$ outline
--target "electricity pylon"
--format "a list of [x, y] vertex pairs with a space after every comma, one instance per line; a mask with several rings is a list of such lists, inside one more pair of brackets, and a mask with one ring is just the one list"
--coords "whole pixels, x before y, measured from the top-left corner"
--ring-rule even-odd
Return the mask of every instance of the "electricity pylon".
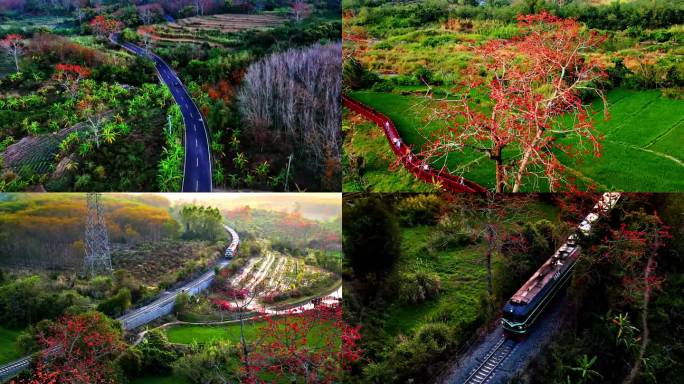
[[112, 272], [111, 257], [107, 230], [104, 218], [104, 210], [100, 193], [87, 193], [87, 218], [85, 238], [85, 254], [84, 269], [91, 277], [103, 273], [108, 274]]

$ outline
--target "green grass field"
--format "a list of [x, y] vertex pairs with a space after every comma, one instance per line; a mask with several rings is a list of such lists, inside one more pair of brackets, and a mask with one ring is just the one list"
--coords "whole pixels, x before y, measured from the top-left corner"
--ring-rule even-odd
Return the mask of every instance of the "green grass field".
[[[229, 324], [214, 326], [190, 325], [183, 325], [170, 328], [166, 330], [168, 338], [171, 343], [186, 344], [190, 344], [194, 342], [201, 344], [221, 340], [228, 340], [235, 343], [239, 342], [240, 338], [240, 327], [239, 323]], [[266, 321], [259, 321], [255, 322], [250, 322], [245, 324], [245, 336], [247, 340], [252, 341], [258, 339], [262, 327], [266, 325]], [[312, 345], [316, 345], [321, 342], [320, 335], [320, 330], [327, 325], [321, 324], [313, 327], [312, 331], [308, 338]]]
[[71, 17], [45, 15], [43, 16], [36, 16], [16, 18], [3, 21], [0, 27], [0, 31], [5, 30], [11, 30], [13, 31], [19, 29], [25, 33], [30, 32], [39, 28], [47, 28], [52, 30], [58, 28], [69, 28], [73, 26], [75, 19]]
[[16, 344], [16, 340], [19, 335], [21, 331], [7, 329], [3, 327], [0, 327], [0, 365], [17, 359], [23, 356], [21, 352]]
[[[188, 325], [180, 326], [169, 328], [166, 332], [170, 342], [181, 344], [190, 344], [194, 342], [201, 343], [205, 343], [217, 340], [229, 340], [234, 342], [238, 342], [240, 338], [240, 329], [239, 324], [231, 324], [216, 326], [210, 326]], [[247, 323], [245, 326], [245, 337], [249, 340], [253, 340], [257, 335], [259, 327], [263, 326], [264, 322], [258, 322], [254, 323]]]
[[[684, 155], [680, 149], [684, 133], [684, 101], [663, 98], [658, 91], [638, 91], [615, 89], [608, 93], [609, 108], [611, 119], [604, 122], [600, 113], [596, 119], [596, 129], [605, 135], [601, 158], [590, 156], [579, 162], [559, 153], [559, 157], [582, 186], [592, 182], [598, 189], [649, 192], [666, 192], [684, 190]], [[441, 126], [435, 122], [426, 123], [425, 118], [429, 112], [421, 103], [425, 102], [420, 96], [370, 92], [353, 92], [351, 96], [389, 116], [395, 123], [404, 140], [418, 150], [429, 134]], [[369, 124], [358, 125], [352, 139], [345, 139], [345, 151], [366, 158], [369, 174], [363, 181], [374, 190], [385, 190], [388, 186], [396, 190], [417, 190], [414, 179], [402, 185], [404, 178], [392, 177], [386, 166], [392, 159], [390, 148], [379, 129]], [[479, 152], [453, 154], [448, 161], [452, 170], [454, 164], [471, 163], [470, 169], [464, 176], [487, 187], [493, 187], [494, 175], [493, 164]], [[344, 191], [359, 190], [358, 182], [344, 184]], [[526, 190], [547, 190], [545, 185], [537, 187], [527, 186]], [[350, 125], [347, 118], [343, 124]], [[388, 159], [383, 162], [375, 159]]]
[[[434, 256], [427, 256], [425, 250], [430, 235], [435, 229], [430, 226], [418, 226], [401, 229], [403, 256], [399, 267], [410, 269], [418, 267], [439, 275], [443, 293], [436, 299], [413, 305], [404, 305], [394, 304], [388, 312], [386, 330], [389, 335], [407, 334], [430, 319], [432, 315], [443, 312], [450, 312], [458, 322], [467, 322], [476, 318], [481, 304], [481, 296], [486, 293], [486, 270], [483, 262], [484, 244], [480, 244], [436, 252]], [[523, 220], [533, 222], [543, 219], [556, 222], [559, 208], [543, 202], [534, 202], [529, 204], [529, 215]], [[492, 260], [495, 268], [501, 263], [497, 256]]]

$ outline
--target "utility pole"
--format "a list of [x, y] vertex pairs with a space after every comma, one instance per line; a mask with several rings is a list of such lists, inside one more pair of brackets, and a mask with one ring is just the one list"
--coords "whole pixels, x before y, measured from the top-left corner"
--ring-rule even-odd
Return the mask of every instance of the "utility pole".
[[288, 192], [288, 183], [290, 168], [291, 163], [293, 156], [293, 154], [290, 154], [288, 158], [288, 161], [286, 173], [284, 191], [287, 192]]
[[87, 217], [85, 239], [85, 251], [84, 268], [87, 274], [92, 277], [102, 273], [111, 274], [112, 270], [110, 249], [107, 230], [104, 218], [104, 210], [100, 193], [87, 193]]

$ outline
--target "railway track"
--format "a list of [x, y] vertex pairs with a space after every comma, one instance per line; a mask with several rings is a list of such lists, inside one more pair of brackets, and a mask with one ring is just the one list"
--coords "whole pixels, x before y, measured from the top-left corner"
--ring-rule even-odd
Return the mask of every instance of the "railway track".
[[459, 176], [454, 175], [442, 169], [436, 169], [429, 167], [426, 161], [419, 159], [403, 141], [391, 119], [367, 106], [343, 94], [343, 102], [346, 107], [355, 112], [363, 116], [377, 125], [382, 128], [392, 150], [399, 159], [404, 167], [416, 177], [421, 180], [429, 183], [439, 185], [444, 189], [453, 192], [486, 192], [487, 189], [474, 182]]
[[484, 384], [489, 382], [496, 372], [506, 359], [510, 355], [517, 344], [515, 340], [507, 338], [503, 335], [500, 340], [489, 351], [485, 356], [483, 361], [470, 375], [463, 384]]
[[[172, 312], [175, 301], [177, 296], [182, 293], [186, 293], [194, 295], [207, 288], [211, 283], [215, 275], [214, 268], [195, 279], [172, 292], [167, 293], [151, 303], [134, 310], [116, 319], [122, 323], [122, 328], [127, 331], [134, 329], [149, 322]], [[26, 356], [19, 359], [1, 366], [0, 367], [0, 382], [4, 382], [30, 367], [33, 356]], [[239, 244], [239, 237], [236, 231], [224, 224], [225, 230], [231, 235], [230, 247], [235, 250]], [[227, 266], [229, 262], [225, 260], [220, 260], [216, 265], [217, 268], [221, 269]], [[58, 350], [58, 346], [50, 350], [43, 350], [43, 356], [48, 356]]]

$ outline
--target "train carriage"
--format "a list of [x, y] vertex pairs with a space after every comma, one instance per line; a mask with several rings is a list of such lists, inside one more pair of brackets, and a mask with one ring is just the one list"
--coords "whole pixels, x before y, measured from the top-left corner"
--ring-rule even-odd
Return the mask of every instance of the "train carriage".
[[[526, 335], [544, 310], [569, 279], [580, 252], [580, 248], [576, 243], [577, 235], [572, 233], [563, 244], [532, 276], [511, 298], [505, 305], [502, 311], [502, 327], [506, 333], [516, 335]], [[591, 231], [593, 225], [601, 216], [614, 207], [621, 195], [617, 193], [604, 193], [599, 201], [577, 227], [578, 231], [586, 235]]]

